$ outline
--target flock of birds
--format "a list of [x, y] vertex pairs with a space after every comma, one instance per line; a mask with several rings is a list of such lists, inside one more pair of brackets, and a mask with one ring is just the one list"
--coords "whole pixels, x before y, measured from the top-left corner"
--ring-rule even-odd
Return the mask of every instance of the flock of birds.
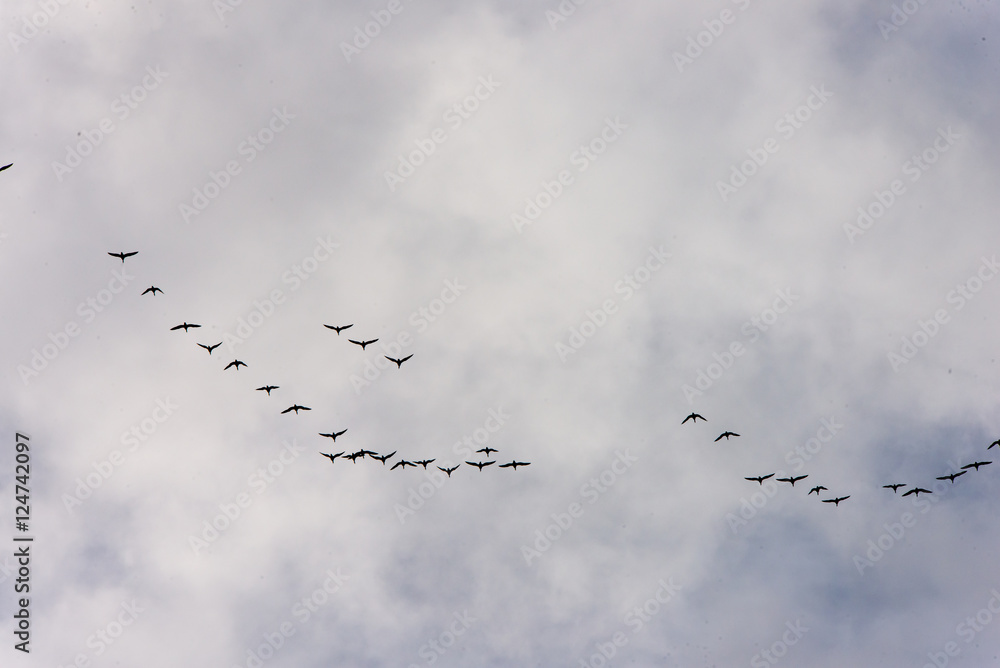
[[[327, 457], [334, 464], [338, 458], [348, 459], [355, 463], [366, 456], [378, 461], [385, 465], [389, 459], [396, 455], [397, 451], [384, 455], [365, 449], [361, 449], [350, 453], [346, 451], [335, 453], [319, 452], [322, 456]], [[426, 470], [427, 466], [437, 460], [433, 459], [412, 460], [400, 459], [394, 463], [390, 470], [421, 466]], [[293, 412], [298, 415], [300, 411], [312, 411], [310, 407], [295, 403], [279, 412], [284, 415]], [[183, 330], [186, 334], [189, 330], [201, 328], [200, 324], [185, 322], [172, 327], [170, 331]], [[486, 467], [497, 464], [497, 459], [488, 461], [465, 461], [468, 465], [476, 467], [481, 471]], [[325, 328], [335, 331], [339, 338], [342, 331], [354, 327], [354, 323], [343, 325], [334, 325], [324, 324]], [[514, 470], [521, 466], [527, 466], [531, 463], [514, 460], [506, 463], [499, 464], [497, 468], [510, 468]], [[347, 339], [351, 343], [357, 345], [363, 350], [368, 346], [377, 342], [378, 338], [364, 340]], [[137, 255], [138, 251], [107, 253], [111, 256], [120, 259], [123, 264], [127, 258]], [[223, 370], [234, 368], [237, 372], [242, 367], [247, 367], [247, 363], [235, 358], [225, 366]], [[348, 430], [344, 429], [340, 431], [333, 430], [329, 433], [318, 433], [323, 437], [331, 438], [334, 442]], [[384, 357], [395, 364], [399, 370], [403, 363], [412, 358], [413, 353], [402, 358]], [[223, 343], [207, 344], [196, 342], [198, 346], [204, 349], [210, 354]], [[277, 390], [281, 386], [268, 384], [254, 389], [258, 391], [265, 391], [269, 397], [272, 390]], [[155, 286], [150, 286], [140, 294], [162, 295], [164, 291]], [[436, 467], [449, 477], [459, 466], [455, 465], [450, 467]], [[476, 451], [487, 457], [498, 449], [486, 447]]]
[[[959, 471], [937, 477], [936, 480], [954, 482], [957, 478], [967, 474], [970, 469], [974, 469], [978, 472], [980, 467], [990, 465], [992, 461], [977, 461], [961, 467]], [[915, 485], [900, 496], [904, 497], [913, 495], [918, 498], [920, 494], [932, 494], [934, 491]], [[803, 475], [775, 478], [775, 482], [785, 482], [794, 487], [795, 483], [808, 477], [808, 473]], [[774, 477], [776, 472], [764, 475], [745, 477], [745, 480], [755, 482], [762, 486], [764, 481]], [[682, 425], [690, 421], [695, 425], [698, 420], [707, 421], [702, 415], [693, 412], [682, 420]], [[850, 495], [821, 499], [825, 503], [831, 503], [838, 507], [840, 502], [850, 498]], [[882, 486], [886, 489], [890, 489], [896, 494], [900, 488], [909, 486], [909, 483], [892, 483]], [[822, 491], [829, 491], [827, 487], [820, 484], [811, 488], [807, 495], [817, 494], [818, 499]], [[727, 441], [732, 437], [739, 437], [739, 434], [727, 430], [718, 436], [715, 440], [716, 443], [725, 437]], [[1000, 446], [1000, 438], [988, 445], [987, 450]]]

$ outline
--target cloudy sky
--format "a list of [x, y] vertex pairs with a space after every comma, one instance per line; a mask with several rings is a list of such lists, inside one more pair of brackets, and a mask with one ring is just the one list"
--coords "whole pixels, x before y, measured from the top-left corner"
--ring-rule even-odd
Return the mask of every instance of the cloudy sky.
[[[3, 283], [2, 507], [8, 544], [0, 558], [5, 666], [721, 666], [986, 666], [1000, 661], [999, 465], [962, 468], [1000, 456], [998, 348], [1000, 164], [1000, 11], [992, 0], [654, 3], [391, 0], [288, 7], [253, 1], [6, 1], [2, 7], [0, 167], [0, 267]], [[29, 543], [29, 655], [15, 649], [17, 549]], [[30, 516], [22, 532], [15, 523], [17, 449], [29, 463]], [[320, 456], [361, 450], [392, 456], [385, 462]], [[400, 460], [435, 460], [425, 467], [391, 469]]]

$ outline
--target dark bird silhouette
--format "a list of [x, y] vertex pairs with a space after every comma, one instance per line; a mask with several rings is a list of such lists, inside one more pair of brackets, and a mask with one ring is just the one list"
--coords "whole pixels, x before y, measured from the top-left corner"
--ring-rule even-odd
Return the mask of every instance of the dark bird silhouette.
[[355, 452], [344, 456], [349, 459], [353, 462], [351, 463], [356, 463], [356, 459], [365, 457], [365, 453], [362, 449], [362, 451]]
[[373, 340], [364, 341], [350, 340], [348, 341], [357, 345], [361, 346], [363, 351], [367, 346], [379, 340], [377, 339], [371, 339]]
[[162, 290], [155, 286], [151, 286], [145, 290], [140, 294], [144, 295], [151, 292], [154, 296], [158, 293], [163, 293]]
[[120, 258], [123, 264], [126, 258], [137, 255], [138, 251], [129, 252], [125, 253], [126, 252], [113, 253], [109, 252], [108, 254], [114, 257]]
[[930, 490], [924, 489], [919, 487], [915, 487], [915, 488], [908, 491], [901, 495], [904, 497], [911, 495], [916, 495], [918, 498], [920, 493], [925, 493], [929, 494], [934, 493]]
[[372, 455], [372, 458], [379, 461], [385, 465], [386, 461], [390, 458], [395, 455], [397, 451], [393, 451], [392, 453], [385, 455]]
[[436, 467], [440, 470], [446, 473], [450, 479], [450, 477], [451, 473], [458, 469], [460, 467], [457, 465], [450, 468], [448, 468]]
[[307, 410], [305, 411], [311, 410], [311, 408], [296, 404], [295, 404], [280, 412], [282, 414], [286, 414], [293, 411], [298, 414], [299, 410]]
[[827, 490], [829, 489], [824, 486], [815, 486], [810, 490], [808, 494], [811, 494], [815, 492], [819, 497], [819, 491], [829, 491]]
[[436, 460], [434, 459], [428, 459], [424, 460], [415, 460], [415, 463], [418, 464], [422, 465], [425, 470], [426, 470], [428, 464]]
[[741, 435], [731, 432], [732, 431], [727, 431], [723, 433], [720, 436], [715, 439], [715, 442], [717, 442], [723, 438], [724, 436], [728, 441], [731, 436], [739, 437]]
[[907, 485], [904, 483], [895, 483], [897, 484], [892, 484], [884, 485], [883, 488], [893, 489], [894, 493], [898, 493], [898, 489]]
[[9, 168], [13, 165], [13, 162], [2, 167], [0, 167], [0, 171], [3, 171]]
[[339, 337], [340, 331], [344, 330], [353, 326], [353, 323], [345, 326], [333, 326], [324, 324], [324, 327], [335, 330]]
[[481, 462], [472, 462], [466, 461], [466, 463], [477, 467], [480, 471], [486, 466], [491, 465], [495, 463], [495, 461]]
[[411, 354], [401, 359], [398, 359], [386, 356], [385, 357], [389, 360], [397, 364], [397, 368], [401, 368], [401, 364], [412, 357], [413, 355]]
[[688, 420], [693, 420], [696, 425], [697, 420], [700, 419], [703, 421], [708, 421], [704, 417], [699, 414], [695, 413], [691, 413], [683, 420], [681, 424], [685, 424]]
[[170, 328], [171, 331], [182, 329], [187, 332], [189, 328], [198, 328], [202, 326], [198, 324], [191, 324], [184, 322], [183, 324]]
[[794, 483], [809, 476], [807, 475], [802, 475], [800, 476], [796, 476], [785, 478], [776, 479], [776, 481], [787, 482], [791, 484], [794, 488]]
[[228, 364], [223, 370], [227, 370], [231, 367], [235, 367], [237, 371], [242, 366], [247, 366], [245, 363], [237, 359]]
[[756, 481], [762, 486], [763, 481], [772, 477], [776, 474], [774, 473], [766, 475], [755, 477], [746, 477], [745, 479], [749, 481]]
[[961, 467], [961, 469], [966, 469], [975, 468], [977, 472], [981, 466], [988, 465], [992, 463], [991, 461], [978, 461]]
[[255, 389], [258, 391], [266, 391], [269, 397], [269, 395], [271, 390], [280, 388], [278, 386], [266, 385]]
[[320, 433], [321, 436], [331, 438], [335, 442], [337, 437], [345, 433], [348, 429], [345, 429], [338, 432], [334, 431], [328, 434], [324, 433]]
[[513, 461], [508, 463], [499, 465], [499, 468], [505, 468], [510, 467], [515, 470], [519, 466], [526, 466], [531, 464], [527, 462], [523, 462]]
[[402, 467], [405, 471], [405, 466], [415, 467], [415, 464], [406, 460], [399, 460], [395, 465], [389, 469], [393, 470], [398, 467]]
[[489, 456], [490, 452], [497, 452], [498, 450], [487, 446], [483, 448], [476, 451], [478, 453], [483, 453], [486, 455], [484, 456]]
[[330, 459], [331, 463], [335, 463], [335, 459], [340, 456], [344, 455], [344, 452], [342, 452], [334, 454], [323, 453], [321, 452], [322, 455]]
[[823, 502], [828, 503], [834, 503], [838, 507], [840, 502], [849, 498], [850, 498], [850, 495], [846, 496], [829, 499], [823, 500]]
[[987, 450], [991, 449], [996, 446], [1000, 445], [1000, 439], [998, 439], [993, 442], [987, 447]]
[[954, 483], [955, 478], [960, 477], [958, 476], [964, 475], [969, 471], [962, 471], [958, 472], [948, 475], [935, 478], [938, 480], [948, 480], [952, 483]]
[[362, 455], [369, 455], [373, 457], [374, 457], [378, 454], [375, 452], [364, 449], [363, 449], [359, 451]]
[[207, 350], [211, 356], [212, 351], [222, 345], [222, 341], [218, 343], [213, 345], [207, 345], [198, 343], [198, 347], [199, 346]]

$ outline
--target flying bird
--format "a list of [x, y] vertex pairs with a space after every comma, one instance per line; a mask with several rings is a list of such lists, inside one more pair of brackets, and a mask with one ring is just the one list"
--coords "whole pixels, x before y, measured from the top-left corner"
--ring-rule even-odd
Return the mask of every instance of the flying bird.
[[372, 455], [372, 458], [378, 460], [385, 465], [386, 461], [390, 458], [395, 455], [397, 451], [393, 451], [392, 453], [385, 455], [380, 456], [378, 455]]
[[481, 462], [472, 462], [466, 461], [466, 463], [477, 467], [481, 471], [484, 467], [495, 463], [495, 461]]
[[320, 433], [319, 435], [333, 439], [335, 443], [337, 437], [345, 433], [348, 430], [346, 429], [338, 432], [334, 431], [328, 434], [324, 433]]
[[828, 491], [828, 488], [824, 487], [826, 486], [816, 486], [811, 489], [808, 494], [816, 493], [818, 497], [819, 496], [819, 492], [824, 490]]
[[704, 421], [708, 421], [704, 417], [699, 414], [695, 413], [691, 413], [683, 420], [681, 424], [685, 424], [688, 420], [693, 420], [696, 425], [697, 420], [700, 419]]
[[363, 458], [366, 452], [363, 451], [360, 451], [345, 455], [345, 458], [350, 459], [354, 464], [358, 458]]
[[788, 482], [794, 487], [795, 482], [799, 480], [803, 479], [809, 475], [802, 475], [800, 476], [796, 476], [785, 478], [776, 479], [776, 481]]
[[362, 341], [350, 340], [348, 341], [357, 345], [361, 346], [363, 351], [366, 347], [366, 346], [378, 341], [377, 337], [376, 339], [369, 340], [367, 341]]
[[500, 468], [512, 467], [515, 471], [518, 466], [526, 466], [531, 464], [527, 462], [523, 462], [513, 461], [508, 463], [499, 465], [499, 469]]
[[198, 324], [191, 324], [184, 322], [183, 324], [170, 328], [171, 331], [182, 329], [187, 332], [189, 328], [198, 328], [202, 326]]
[[222, 345], [222, 341], [218, 343], [213, 345], [207, 345], [198, 343], [198, 347], [199, 346], [207, 350], [211, 356], [212, 351]]
[[397, 368], [401, 368], [401, 364], [412, 357], [413, 355], [411, 354], [401, 359], [392, 358], [392, 357], [385, 356], [387, 359], [397, 364]]
[[954, 483], [955, 478], [960, 477], [958, 476], [964, 475], [969, 471], [962, 471], [958, 472], [948, 475], [935, 478], [938, 480], [948, 480], [952, 483]]
[[228, 368], [235, 366], [237, 371], [242, 366], [247, 366], [245, 363], [237, 359], [228, 364], [223, 370], [228, 370]]
[[904, 497], [911, 495], [915, 495], [919, 498], [919, 494], [924, 493], [929, 493], [927, 494], [934, 493], [930, 490], [924, 489], [919, 487], [915, 487], [915, 488], [908, 491], [901, 495]]
[[3, 171], [9, 168], [13, 165], [13, 162], [2, 167], [0, 167], [0, 171]]
[[716, 443], [724, 437], [728, 440], [732, 436], [739, 437], [740, 435], [730, 431], [725, 431], [720, 436], [715, 439]]
[[898, 489], [907, 485], [904, 483], [895, 483], [897, 484], [892, 484], [884, 485], [883, 488], [893, 489], [894, 493], [898, 493]]
[[961, 469], [966, 469], [975, 468], [977, 472], [981, 466], [987, 465], [993, 463], [988, 461], [978, 461], [961, 467]]
[[125, 258], [133, 256], [137, 254], [137, 251], [136, 251], [125, 253], [126, 252], [113, 253], [109, 252], [108, 254], [114, 257], [120, 258], [124, 265]]
[[478, 453], [483, 453], [487, 456], [489, 456], [490, 452], [497, 452], [498, 450], [487, 446], [483, 448], [476, 451]]
[[286, 414], [293, 411], [298, 414], [299, 410], [307, 410], [305, 411], [311, 410], [311, 408], [296, 404], [295, 404], [280, 412], [282, 414]]
[[1000, 445], [1000, 439], [998, 439], [993, 442], [987, 447], [987, 450], [991, 449], [996, 446]]
[[459, 468], [458, 464], [456, 466], [449, 468], [436, 467], [440, 470], [446, 473], [450, 479], [450, 474]]
[[158, 293], [163, 293], [162, 290], [155, 286], [151, 286], [145, 290], [140, 294], [144, 295], [151, 292], [154, 296]]
[[271, 390], [276, 389], [280, 386], [266, 385], [255, 389], [258, 391], [266, 391], [269, 397], [269, 395]]
[[322, 455], [330, 459], [331, 463], [335, 463], [335, 459], [340, 456], [344, 455], [344, 452], [342, 452], [334, 454], [323, 453], [321, 452]]
[[333, 326], [324, 324], [324, 327], [335, 330], [339, 337], [340, 331], [344, 330], [353, 326], [353, 323], [345, 326]]
[[415, 460], [415, 463], [418, 464], [422, 465], [425, 470], [426, 470], [428, 464], [434, 462], [432, 461], [436, 461], [433, 459], [428, 459], [424, 460]]
[[840, 502], [849, 498], [850, 498], [850, 495], [846, 496], [829, 499], [823, 500], [823, 502], [828, 503], [834, 503], [838, 507]]
[[772, 477], [776, 474], [774, 473], [766, 475], [755, 477], [748, 477], [744, 479], [751, 481], [756, 481], [762, 486], [763, 481]]
[[415, 467], [415, 464], [406, 460], [400, 460], [395, 465], [389, 469], [392, 470], [398, 467], [402, 467], [405, 471], [405, 467], [408, 466]]

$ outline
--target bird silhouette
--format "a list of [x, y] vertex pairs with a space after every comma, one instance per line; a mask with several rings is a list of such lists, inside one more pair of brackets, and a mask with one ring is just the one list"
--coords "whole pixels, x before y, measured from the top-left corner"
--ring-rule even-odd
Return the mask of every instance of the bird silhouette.
[[140, 295], [144, 295], [151, 292], [154, 296], [158, 293], [163, 293], [163, 291], [156, 286], [151, 286], [144, 290]]
[[375, 452], [364, 449], [363, 449], [359, 451], [362, 455], [369, 455], [373, 457], [374, 457], [378, 454]]
[[497, 452], [498, 450], [487, 446], [483, 448], [476, 451], [478, 453], [483, 453], [486, 455], [484, 456], [489, 456], [490, 452]]
[[397, 368], [401, 368], [401, 364], [412, 357], [413, 355], [411, 354], [401, 359], [398, 359], [386, 356], [385, 357], [389, 360], [397, 364]]
[[171, 331], [175, 331], [183, 328], [186, 333], [189, 328], [198, 328], [202, 326], [198, 324], [191, 324], [184, 322], [183, 324], [170, 328]]
[[109, 252], [108, 255], [115, 257], [120, 258], [124, 265], [125, 258], [133, 256], [137, 254], [137, 250], [132, 252], [126, 252], [128, 253], [123, 252], [115, 253]]
[[978, 461], [961, 467], [961, 469], [966, 469], [975, 468], [977, 472], [981, 466], [988, 465], [992, 463], [991, 461]]
[[466, 461], [466, 463], [477, 467], [480, 471], [486, 466], [496, 463], [495, 461], [481, 462], [472, 462]]
[[512, 462], [499, 465], [499, 468], [505, 468], [510, 467], [515, 470], [519, 466], [526, 466], [531, 464], [527, 462], [510, 461]]
[[739, 437], [740, 435], [730, 431], [723, 432], [720, 436], [715, 439], [716, 443], [724, 437], [725, 437], [728, 441], [731, 435], [732, 436]]
[[362, 449], [362, 451], [355, 452], [344, 456], [349, 459], [353, 462], [351, 463], [356, 463], [356, 459], [365, 457], [365, 453]]
[[823, 500], [823, 502], [828, 503], [834, 503], [836, 507], [840, 505], [838, 503], [851, 497], [849, 495], [847, 496], [840, 497], [829, 499]]
[[791, 484], [794, 488], [794, 483], [809, 476], [807, 475], [802, 475], [800, 476], [796, 476], [785, 478], [776, 479], [776, 481], [787, 482]]
[[323, 453], [321, 452], [322, 455], [330, 459], [331, 463], [335, 463], [335, 459], [340, 456], [344, 455], [344, 452], [342, 452], [334, 454]]
[[299, 410], [307, 410], [305, 411], [311, 410], [311, 408], [296, 404], [295, 404], [280, 412], [282, 414], [286, 414], [293, 411], [298, 414]]
[[701, 419], [703, 421], [708, 421], [704, 417], [699, 414], [695, 413], [691, 413], [683, 420], [681, 424], [685, 424], [688, 420], [693, 420], [696, 425], [698, 419]]
[[269, 395], [271, 390], [280, 388], [278, 387], [280, 386], [266, 385], [255, 389], [257, 390], [255, 391], [266, 391], [269, 397]]
[[934, 493], [930, 490], [924, 489], [919, 487], [915, 487], [915, 488], [908, 491], [901, 495], [901, 496], [905, 497], [910, 495], [914, 495], [918, 497], [920, 493], [925, 493], [929, 494]]
[[772, 477], [776, 474], [774, 473], [766, 475], [755, 477], [746, 477], [745, 479], [749, 481], [756, 481], [762, 486], [763, 481]]
[[433, 459], [427, 459], [423, 460], [415, 460], [415, 463], [418, 464], [422, 465], [425, 470], [426, 470], [428, 464], [434, 462], [432, 461], [436, 461]]
[[395, 465], [389, 469], [393, 470], [398, 467], [402, 467], [405, 471], [405, 466], [415, 467], [415, 464], [406, 460], [399, 460]]
[[954, 483], [955, 478], [960, 477], [958, 476], [964, 475], [969, 471], [962, 471], [958, 472], [948, 475], [935, 478], [938, 480], [948, 480], [952, 483]]
[[894, 493], [898, 493], [898, 489], [907, 485], [904, 483], [897, 483], [893, 484], [883, 485], [883, 488], [893, 489]]
[[460, 467], [457, 465], [450, 468], [448, 468], [436, 467], [440, 470], [446, 473], [450, 479], [450, 477], [451, 473], [458, 469]]
[[198, 347], [199, 346], [207, 350], [211, 356], [212, 351], [222, 345], [222, 341], [218, 343], [213, 345], [207, 345], [198, 343]]
[[1000, 445], [1000, 439], [998, 439], [993, 442], [987, 447], [987, 450], [991, 449], [996, 446]]
[[338, 432], [334, 431], [330, 433], [320, 433], [321, 436], [331, 438], [335, 442], [337, 437], [345, 433], [348, 429], [345, 429]]
[[235, 367], [238, 372], [240, 366], [247, 366], [245, 363], [237, 359], [227, 364], [223, 369], [226, 370], [231, 367]]
[[367, 346], [379, 340], [377, 338], [372, 340], [364, 341], [350, 340], [348, 341], [357, 345], [361, 346], [363, 351]]
[[2, 167], [0, 167], [0, 171], [3, 171], [9, 168], [13, 165], [13, 162]]
[[395, 455], [397, 451], [393, 451], [392, 453], [385, 455], [372, 455], [372, 458], [378, 460], [384, 465], [388, 459]]
[[811, 494], [815, 492], [819, 497], [819, 491], [828, 491], [828, 488], [824, 487], [826, 486], [816, 486], [811, 489], [808, 494]]
[[324, 327], [335, 330], [339, 337], [340, 331], [344, 330], [353, 326], [353, 323], [345, 326], [333, 326], [324, 324]]

